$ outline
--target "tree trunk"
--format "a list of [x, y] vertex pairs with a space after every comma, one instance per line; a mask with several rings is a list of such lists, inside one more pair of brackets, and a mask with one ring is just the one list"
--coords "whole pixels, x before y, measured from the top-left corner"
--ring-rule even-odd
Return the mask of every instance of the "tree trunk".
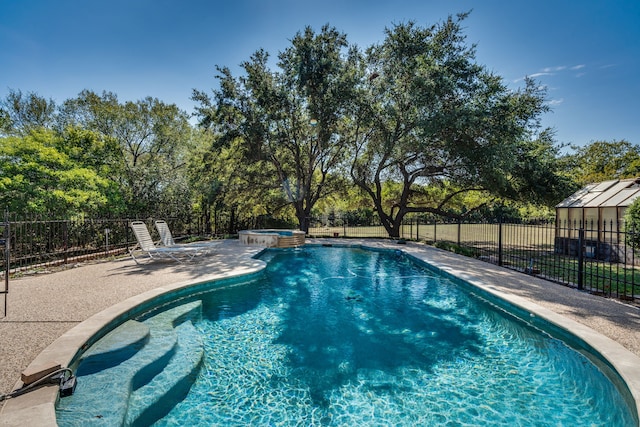
[[214, 234], [218, 235], [220, 230], [219, 217], [219, 210], [217, 206], [214, 209], [214, 214], [213, 212], [214, 218]]
[[212, 230], [211, 223], [211, 212], [210, 205], [206, 204], [202, 204], [204, 205], [203, 211], [204, 229], [204, 233], [207, 234], [211, 234]]
[[390, 238], [394, 238], [395, 239], [399, 238], [399, 228], [395, 226], [394, 222], [388, 219], [384, 220], [381, 219], [381, 222], [388, 234]]
[[403, 210], [399, 210], [394, 217], [392, 212], [389, 216], [385, 213], [379, 200], [375, 200], [375, 204], [382, 224], [387, 232], [390, 238], [396, 239], [400, 239], [400, 232], [402, 225], [403, 218], [407, 214]]
[[308, 216], [304, 215], [306, 216], [303, 219], [299, 219], [300, 223], [300, 230], [305, 232], [305, 234], [308, 234], [310, 224], [310, 220]]
[[294, 203], [296, 212], [296, 216], [298, 220], [299, 224], [299, 229], [303, 232], [308, 233], [310, 222], [310, 209], [304, 208], [304, 201], [298, 201]]
[[228, 229], [229, 234], [234, 234], [236, 230], [234, 229], [236, 228], [235, 221], [235, 207], [231, 207], [230, 211], [229, 230]]

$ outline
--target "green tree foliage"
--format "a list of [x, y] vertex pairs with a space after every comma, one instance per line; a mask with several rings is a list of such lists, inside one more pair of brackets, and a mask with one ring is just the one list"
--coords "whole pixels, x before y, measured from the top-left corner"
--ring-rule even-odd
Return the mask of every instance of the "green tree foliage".
[[362, 219], [366, 217], [373, 221], [374, 216], [373, 209], [369, 196], [362, 191], [359, 187], [351, 185], [346, 179], [345, 184], [341, 186], [339, 190], [324, 198], [317, 203], [313, 212], [313, 217], [326, 217], [331, 214], [338, 217], [345, 216], [361, 218], [360, 222], [364, 222]]
[[0, 206], [6, 207], [10, 212], [22, 215], [37, 213], [56, 213], [62, 216], [71, 216], [81, 214], [104, 214], [110, 203], [113, 190], [109, 181], [98, 174], [94, 168], [87, 167], [65, 151], [70, 145], [52, 130], [32, 130], [27, 136], [13, 136], [0, 138]]
[[33, 92], [24, 94], [19, 90], [10, 90], [6, 98], [0, 101], [0, 134], [9, 135], [27, 135], [30, 131], [41, 128], [49, 128], [54, 124], [56, 106], [53, 100], [47, 100]]
[[242, 142], [246, 177], [252, 181], [245, 190], [254, 191], [268, 185], [271, 191], [277, 189], [293, 207], [301, 230], [308, 230], [309, 218], [314, 205], [336, 189], [339, 182], [334, 173], [344, 158], [346, 142], [340, 135], [345, 125], [346, 113], [358, 82], [359, 53], [354, 49], [348, 49], [345, 35], [326, 25], [317, 35], [310, 27], [293, 37], [292, 46], [279, 54], [278, 73], [268, 69], [269, 55], [261, 49], [242, 65], [245, 75], [235, 78], [228, 68], [219, 68], [220, 89], [214, 92], [214, 102], [204, 92], [194, 91], [193, 99], [201, 103], [197, 110], [201, 125], [210, 127], [224, 135], [220, 140], [228, 145], [237, 140]]
[[[233, 233], [236, 225], [237, 211], [244, 211], [242, 208], [238, 209], [237, 201], [234, 196], [236, 187], [243, 187], [243, 177], [246, 176], [241, 156], [237, 154], [237, 144], [222, 146], [217, 145], [217, 138], [209, 131], [200, 131], [198, 141], [195, 148], [191, 153], [188, 162], [189, 181], [194, 197], [194, 211], [199, 215], [207, 233]], [[230, 229], [222, 229], [218, 224], [223, 218]], [[256, 192], [249, 192], [253, 194], [259, 194]]]
[[516, 151], [512, 154], [515, 158], [510, 172], [511, 190], [503, 194], [510, 200], [519, 202], [523, 205], [539, 204], [543, 206], [553, 206], [578, 190], [582, 185], [565, 172], [563, 164], [564, 160], [560, 154], [559, 147], [554, 144], [553, 135], [550, 130], [546, 129], [537, 134], [537, 138], [519, 141], [516, 147]]
[[60, 143], [58, 149], [65, 152], [73, 161], [86, 167], [92, 168], [102, 176], [108, 178], [112, 175], [111, 167], [117, 160], [119, 153], [119, 148], [115, 140], [97, 132], [73, 126], [69, 126], [57, 134], [61, 137], [56, 140]]
[[619, 141], [596, 141], [582, 147], [574, 147], [575, 153], [571, 155], [566, 159], [569, 171], [581, 185], [609, 180], [618, 179], [631, 178], [640, 176], [640, 146], [632, 144], [624, 139]]
[[[247, 228], [273, 227], [272, 222], [266, 222], [266, 219], [279, 220], [281, 225], [289, 227], [295, 225], [295, 216], [291, 222], [292, 210], [280, 187], [272, 185], [274, 173], [268, 163], [256, 162], [246, 162], [248, 148], [239, 137], [228, 144], [220, 144], [218, 140], [224, 135], [214, 135], [208, 131], [200, 132], [200, 143], [190, 156], [189, 167], [190, 185], [194, 195], [196, 213], [200, 215], [206, 231], [220, 233], [234, 233], [238, 227]], [[230, 228], [226, 229], [221, 228], [222, 221]]]
[[[186, 174], [186, 156], [192, 142], [192, 129], [185, 114], [172, 104], [166, 104], [154, 98], [149, 97], [135, 102], [120, 103], [115, 94], [108, 92], [99, 95], [91, 91], [82, 91], [77, 98], [65, 101], [61, 110], [59, 124], [60, 128], [78, 127], [99, 133], [105, 142], [104, 150], [108, 152], [109, 165], [104, 171], [109, 174], [109, 178], [116, 182], [124, 200], [128, 214], [134, 215], [175, 216], [188, 214], [190, 197]], [[89, 155], [98, 155], [99, 150]]]
[[624, 220], [624, 228], [627, 244], [632, 247], [635, 253], [640, 253], [640, 198], [636, 198], [632, 203], [625, 211]]
[[[242, 64], [242, 74], [235, 77], [227, 67], [218, 68], [219, 87], [211, 95], [196, 90], [192, 94], [200, 127], [195, 130], [177, 107], [150, 97], [134, 102], [120, 102], [115, 93], [86, 90], [59, 106], [35, 94], [12, 90], [0, 103], [0, 201], [16, 212], [111, 213], [138, 216], [190, 216], [193, 208], [210, 232], [234, 232], [237, 226], [264, 226], [267, 220], [296, 221], [302, 230], [308, 230], [310, 215], [343, 216], [351, 222], [366, 223], [379, 218], [391, 237], [397, 237], [401, 222], [407, 214], [459, 217], [516, 215], [524, 209], [538, 211], [537, 205], [551, 205], [572, 193], [578, 184], [638, 175], [640, 150], [626, 141], [596, 142], [578, 149], [575, 155], [560, 156], [551, 131], [539, 129], [539, 116], [547, 111], [544, 92], [530, 79], [519, 90], [509, 90], [501, 78], [475, 62], [475, 46], [469, 46], [461, 28], [464, 14], [425, 28], [411, 22], [386, 29], [384, 41], [362, 50], [348, 44], [346, 35], [327, 25], [317, 33], [308, 27], [294, 36], [289, 47], [278, 54], [275, 66], [266, 52], [259, 50]], [[224, 218], [230, 228], [222, 231], [218, 225]]]
[[[203, 137], [190, 154], [187, 168], [189, 176], [189, 181], [193, 194], [194, 212], [199, 215], [202, 224], [206, 233], [221, 233], [224, 231], [218, 229], [217, 225], [219, 212], [226, 207], [223, 202], [221, 173], [216, 172], [220, 166], [224, 165], [223, 161], [217, 162], [220, 158], [216, 151], [210, 150], [210, 143]], [[205, 137], [207, 133], [201, 132], [201, 136]]]
[[[466, 14], [424, 29], [412, 23], [397, 25], [387, 30], [385, 40], [367, 51], [369, 78], [361, 87], [359, 94], [360, 108], [353, 121], [351, 140], [353, 144], [352, 178], [371, 198], [382, 223], [391, 237], [398, 237], [401, 223], [406, 214], [413, 212], [426, 212], [442, 215], [454, 215], [450, 208], [464, 193], [477, 192], [498, 197], [544, 200], [545, 196], [558, 197], [551, 191], [561, 187], [561, 177], [557, 174], [553, 147], [546, 136], [530, 142], [537, 127], [539, 115], [547, 110], [543, 94], [533, 81], [527, 79], [525, 88], [517, 91], [510, 91], [500, 79], [476, 63], [474, 48], [466, 45], [460, 24]], [[467, 213], [479, 209], [481, 205], [466, 207]], [[535, 181], [542, 177], [541, 185]]]
[[6, 135], [10, 132], [11, 128], [11, 120], [8, 111], [1, 107], [0, 108], [0, 136], [2, 136]]

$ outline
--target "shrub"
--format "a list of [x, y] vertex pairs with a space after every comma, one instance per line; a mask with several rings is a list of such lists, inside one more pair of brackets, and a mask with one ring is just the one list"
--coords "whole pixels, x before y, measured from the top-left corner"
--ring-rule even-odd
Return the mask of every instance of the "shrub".
[[636, 198], [627, 209], [624, 216], [625, 226], [626, 243], [631, 246], [636, 253], [640, 251], [640, 198]]
[[435, 247], [468, 257], [476, 257], [476, 252], [474, 249], [461, 246], [450, 242], [443, 241], [439, 241], [434, 244]]

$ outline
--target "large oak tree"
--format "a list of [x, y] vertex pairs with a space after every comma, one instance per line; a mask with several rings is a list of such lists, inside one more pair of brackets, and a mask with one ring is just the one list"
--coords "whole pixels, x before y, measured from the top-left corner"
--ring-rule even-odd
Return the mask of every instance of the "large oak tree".
[[293, 207], [301, 230], [308, 230], [311, 211], [316, 203], [336, 189], [339, 181], [335, 173], [344, 160], [346, 141], [341, 135], [360, 76], [360, 53], [347, 45], [346, 35], [325, 25], [317, 35], [309, 26], [293, 38], [290, 47], [278, 54], [277, 71], [269, 69], [269, 55], [260, 49], [249, 60], [242, 63], [243, 75], [235, 78], [228, 67], [219, 68], [220, 89], [215, 91], [213, 100], [204, 92], [194, 91], [194, 99], [200, 102], [197, 112], [203, 125], [223, 135], [220, 140], [229, 145], [236, 141], [242, 141], [245, 164], [251, 165], [252, 173], [246, 175], [253, 180], [244, 191], [265, 191], [264, 187], [279, 188]]
[[[511, 91], [500, 78], [475, 62], [475, 47], [467, 45], [460, 24], [465, 15], [456, 18], [450, 18], [443, 23], [424, 28], [410, 22], [387, 29], [385, 41], [369, 48], [366, 55], [370, 78], [361, 85], [359, 93], [360, 107], [351, 130], [352, 153], [351, 176], [354, 182], [370, 196], [380, 219], [391, 237], [398, 237], [403, 218], [410, 212], [426, 212], [442, 215], [453, 215], [448, 205], [463, 193], [475, 191], [498, 197], [518, 198], [524, 196], [530, 201], [551, 196], [561, 178], [556, 172], [555, 149], [547, 134], [536, 134], [540, 115], [547, 110], [543, 93], [532, 80], [526, 80], [524, 89]], [[390, 187], [398, 189], [391, 193], [383, 190]], [[479, 206], [466, 207], [471, 211]]]

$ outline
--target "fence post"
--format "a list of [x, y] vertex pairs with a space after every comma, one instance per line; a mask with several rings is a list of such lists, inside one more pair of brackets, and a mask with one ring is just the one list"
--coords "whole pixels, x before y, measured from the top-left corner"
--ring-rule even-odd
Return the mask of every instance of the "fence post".
[[437, 241], [437, 220], [438, 219], [434, 218], [434, 235], [433, 239], [434, 241], [434, 245]]
[[63, 223], [63, 230], [64, 250], [64, 264], [68, 264], [68, 250], [69, 246], [68, 235], [68, 220], [64, 220]]
[[5, 269], [4, 274], [4, 284], [5, 284], [3, 293], [4, 295], [4, 315], [6, 318], [7, 312], [7, 304], [9, 288], [10, 261], [10, 237], [11, 239], [10, 229], [9, 214], [8, 209], [5, 212], [3, 232], [4, 254]]
[[499, 219], [498, 242], [498, 265], [501, 266], [503, 265], [503, 224], [501, 218]]
[[626, 229], [624, 234], [625, 238], [625, 247], [630, 240], [631, 244], [631, 272], [632, 270], [631, 277], [631, 299], [634, 299], [635, 295], [635, 286], [636, 288], [635, 279], [635, 242], [637, 238], [635, 228], [635, 223], [631, 230], [631, 239], [629, 239], [629, 233]]
[[[409, 226], [410, 224], [409, 235], [409, 239], [411, 239], [413, 235], [413, 226], [414, 218], [411, 218], [410, 221]], [[404, 228], [401, 224], [402, 230], [402, 234], [401, 238], [404, 238]]]
[[130, 221], [128, 218], [124, 221], [126, 222], [125, 227], [125, 238], [126, 244], [125, 242], [127, 252], [129, 252], [130, 232]]
[[578, 231], [578, 261], [577, 284], [578, 290], [583, 290], [584, 286], [584, 231], [584, 227], [581, 227]]
[[461, 218], [458, 218], [457, 227], [457, 245], [460, 246], [461, 244], [461, 222], [462, 224]]
[[416, 218], [416, 241], [419, 241], [419, 227], [420, 217]]

